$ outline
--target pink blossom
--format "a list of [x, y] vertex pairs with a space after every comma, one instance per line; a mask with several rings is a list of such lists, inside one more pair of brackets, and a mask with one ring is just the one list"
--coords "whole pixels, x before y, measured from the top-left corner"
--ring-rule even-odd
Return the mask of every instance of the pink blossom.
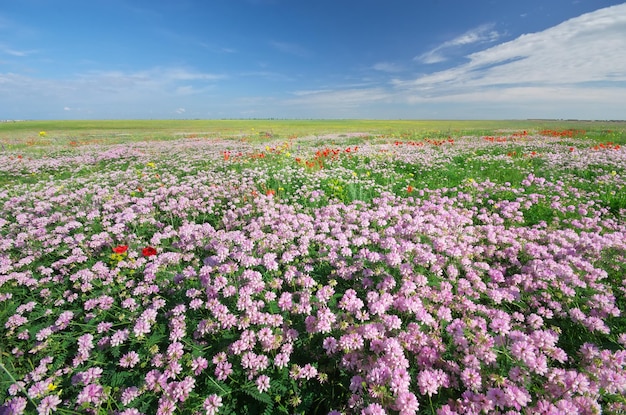
[[219, 409], [222, 405], [222, 398], [217, 395], [213, 394], [206, 398], [203, 404], [203, 408], [206, 412], [205, 411], [205, 415], [213, 415], [217, 414]]

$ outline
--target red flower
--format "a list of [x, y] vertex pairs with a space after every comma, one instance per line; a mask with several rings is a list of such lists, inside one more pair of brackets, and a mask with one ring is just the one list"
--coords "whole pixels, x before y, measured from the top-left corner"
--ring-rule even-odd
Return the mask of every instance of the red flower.
[[407, 193], [409, 194], [412, 193], [413, 189], [414, 190], [413, 186], [409, 185], [408, 185], [407, 189]]
[[157, 254], [156, 248], [149, 246], [142, 249], [142, 255], [145, 257], [153, 256]]
[[119, 245], [115, 247], [114, 246], [113, 251], [114, 253], [119, 254], [125, 253], [128, 249], [128, 246], [126, 245]]

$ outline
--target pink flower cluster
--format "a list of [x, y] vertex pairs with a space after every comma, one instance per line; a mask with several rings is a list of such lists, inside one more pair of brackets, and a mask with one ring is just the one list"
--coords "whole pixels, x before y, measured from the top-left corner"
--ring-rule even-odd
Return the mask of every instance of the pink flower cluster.
[[[2, 341], [13, 354], [11, 383], [0, 408], [14, 414], [28, 413], [33, 401], [40, 413], [53, 413], [60, 408], [87, 413], [110, 410], [119, 415], [194, 413], [236, 412], [243, 399], [256, 399], [263, 405], [286, 404], [294, 412], [305, 411], [301, 397], [308, 394], [331, 413], [413, 415], [426, 408], [441, 414], [490, 413], [585, 414], [616, 407], [626, 392], [626, 337], [622, 317], [626, 286], [618, 277], [626, 270], [626, 223], [599, 202], [599, 196], [580, 187], [565, 169], [585, 163], [552, 141], [538, 143], [549, 164], [564, 174], [556, 181], [528, 172], [517, 186], [486, 181], [466, 183], [454, 188], [424, 189], [401, 195], [367, 177], [357, 178], [339, 159], [318, 172], [260, 164], [229, 171], [221, 154], [234, 144], [191, 141], [164, 157], [165, 145], [116, 147], [78, 157], [76, 163], [107, 159], [109, 165], [97, 175], [0, 190], [0, 306], [4, 311]], [[366, 156], [358, 167], [383, 177], [395, 177], [393, 161], [409, 162], [425, 170], [436, 169], [449, 158], [441, 149], [415, 148], [390, 160], [373, 157], [390, 145], [363, 145], [358, 152]], [[321, 188], [332, 179], [368, 188], [376, 198], [345, 203], [337, 197], [324, 197]], [[287, 196], [257, 192], [273, 180], [297, 189]], [[63, 165], [44, 159], [31, 161], [33, 171], [58, 171]], [[157, 178], [152, 169], [123, 169], [130, 159], [161, 166]], [[549, 211], [554, 220], [525, 225], [533, 211]], [[341, 401], [325, 402], [319, 392], [342, 389]], [[608, 153], [610, 169], [624, 158], [624, 149]], [[458, 140], [451, 151], [474, 149], [471, 140]]]

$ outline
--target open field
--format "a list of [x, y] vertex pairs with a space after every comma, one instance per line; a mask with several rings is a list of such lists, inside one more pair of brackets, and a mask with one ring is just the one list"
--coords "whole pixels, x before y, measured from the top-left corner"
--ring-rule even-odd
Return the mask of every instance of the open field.
[[626, 403], [626, 137], [623, 123], [524, 121], [341, 121], [191, 121], [21, 122], [0, 125], [0, 413], [122, 414], [424, 414], [517, 413], [558, 414], [625, 413]]
[[[611, 139], [615, 142], [626, 143], [626, 122], [523, 120], [500, 121], [458, 120], [112, 120], [108, 121], [25, 121], [0, 123], [0, 144], [7, 150], [55, 145], [111, 144], [135, 141], [156, 141], [177, 139], [183, 137], [198, 137], [221, 138], [234, 137], [266, 140], [268, 134], [275, 138], [299, 137], [330, 134], [361, 133], [376, 135], [387, 135], [407, 133], [435, 138], [439, 136], [488, 135], [498, 130], [584, 130], [589, 138]], [[41, 131], [48, 132], [45, 137], [38, 136]]]

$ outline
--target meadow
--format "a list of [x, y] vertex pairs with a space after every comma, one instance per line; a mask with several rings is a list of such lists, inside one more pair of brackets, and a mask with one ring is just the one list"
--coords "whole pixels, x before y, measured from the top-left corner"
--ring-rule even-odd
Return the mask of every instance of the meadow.
[[200, 120], [196, 121], [0, 122], [0, 414], [373, 414], [626, 414], [626, 124], [552, 121], [360, 121]]

